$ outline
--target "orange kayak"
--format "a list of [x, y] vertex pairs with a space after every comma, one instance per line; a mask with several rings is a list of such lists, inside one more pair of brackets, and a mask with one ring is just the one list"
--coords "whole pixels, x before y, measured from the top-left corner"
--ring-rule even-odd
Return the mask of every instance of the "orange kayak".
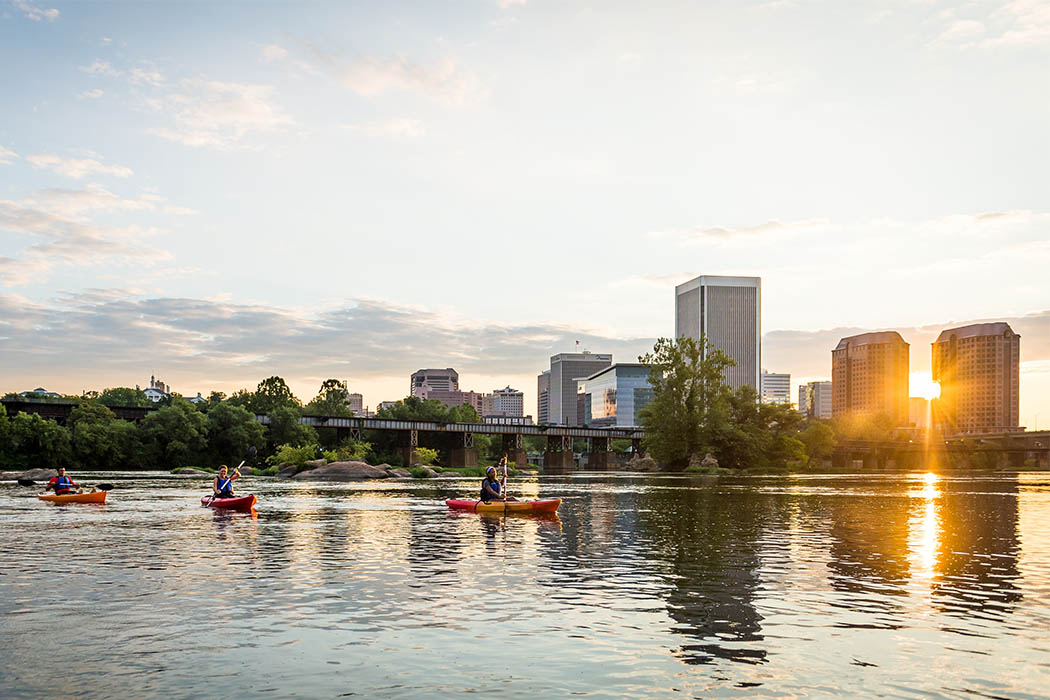
[[106, 500], [107, 491], [96, 491], [96, 492], [76, 494], [56, 495], [52, 494], [48, 495], [38, 495], [38, 499], [58, 504], [81, 503], [87, 503], [104, 504]]

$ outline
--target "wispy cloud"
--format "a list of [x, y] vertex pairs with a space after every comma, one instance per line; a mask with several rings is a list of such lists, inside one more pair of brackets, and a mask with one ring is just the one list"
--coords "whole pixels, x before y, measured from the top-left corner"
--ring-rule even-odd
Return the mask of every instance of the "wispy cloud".
[[159, 71], [149, 68], [135, 67], [130, 70], [127, 77], [128, 81], [133, 84], [145, 84], [157, 87], [162, 87], [165, 83], [165, 78]]
[[88, 65], [79, 67], [80, 70], [91, 75], [113, 77], [118, 76], [122, 73], [115, 69], [109, 62], [97, 59]]
[[814, 218], [790, 222], [770, 221], [755, 225], [731, 227], [719, 226], [695, 227], [691, 229], [676, 229], [650, 232], [648, 236], [659, 238], [676, 238], [684, 242], [693, 242], [703, 239], [727, 239], [741, 237], [768, 237], [772, 235], [781, 235], [826, 230], [831, 222], [825, 218]]
[[417, 119], [409, 118], [395, 118], [387, 120], [345, 125], [342, 127], [348, 130], [364, 134], [371, 137], [382, 137], [404, 139], [417, 139], [425, 135], [424, 123]]
[[18, 158], [18, 154], [13, 151], [2, 146], [0, 146], [0, 164], [11, 164], [14, 160]]
[[[1010, 0], [998, 4], [994, 9], [986, 10], [987, 6], [972, 3], [956, 9], [938, 11], [937, 18], [946, 23], [930, 46], [955, 46], [964, 49], [1016, 48], [1050, 43], [1050, 4], [1043, 0]], [[967, 13], [967, 17], [958, 17], [961, 12]]]
[[338, 80], [343, 86], [364, 97], [374, 97], [390, 92], [410, 92], [420, 94], [452, 106], [461, 106], [477, 102], [485, 94], [480, 81], [474, 73], [464, 69], [452, 58], [443, 58], [431, 64], [418, 64], [404, 57], [383, 58], [374, 56], [348, 62], [333, 54], [312, 46], [313, 52], [321, 66]]
[[276, 44], [271, 44], [262, 48], [261, 54], [264, 60], [270, 62], [277, 61], [286, 58], [288, 55], [288, 51], [284, 48]]
[[226, 149], [243, 146], [245, 137], [255, 134], [274, 132], [295, 122], [272, 100], [274, 89], [267, 85], [226, 82], [197, 78], [180, 81], [178, 90], [159, 97], [147, 100], [147, 104], [158, 113], [168, 115], [174, 123], [170, 126], [153, 128], [150, 133], [191, 146]]
[[38, 168], [50, 170], [64, 176], [76, 179], [81, 179], [90, 175], [111, 175], [121, 178], [128, 178], [134, 173], [129, 167], [114, 165], [106, 165], [95, 159], [86, 159], [64, 158], [51, 154], [33, 154], [25, 156], [26, 160]]
[[36, 21], [46, 20], [47, 21], [53, 21], [59, 18], [60, 14], [59, 10], [54, 8], [47, 9], [41, 8], [26, 0], [11, 0], [11, 4], [20, 11], [29, 19]]
[[96, 99], [100, 97], [105, 93], [102, 89], [94, 89], [88, 90], [79, 94], [80, 98], [91, 99]]

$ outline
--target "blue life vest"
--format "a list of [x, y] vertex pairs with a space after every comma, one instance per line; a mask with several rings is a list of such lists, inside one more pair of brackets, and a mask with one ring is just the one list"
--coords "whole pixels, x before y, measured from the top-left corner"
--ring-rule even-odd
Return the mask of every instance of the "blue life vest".
[[73, 491], [73, 482], [68, 476], [59, 476], [55, 486], [55, 492], [59, 495]]
[[223, 480], [217, 478], [217, 486], [220, 496], [232, 496], [231, 478], [227, 478]]
[[481, 487], [480, 500], [485, 501], [490, 500], [492, 496], [487, 492], [485, 485], [488, 484], [491, 490], [498, 496], [501, 492], [501, 486], [499, 481], [495, 480], [489, 481], [486, 477]]

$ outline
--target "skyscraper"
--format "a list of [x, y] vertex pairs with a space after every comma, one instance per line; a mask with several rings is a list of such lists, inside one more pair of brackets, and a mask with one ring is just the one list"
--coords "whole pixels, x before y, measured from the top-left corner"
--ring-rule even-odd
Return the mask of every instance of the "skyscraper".
[[841, 339], [832, 353], [832, 410], [835, 417], [851, 414], [883, 414], [889, 417], [895, 426], [907, 425], [909, 418], [909, 346], [896, 331], [866, 333]]
[[1019, 335], [1013, 332], [1008, 323], [977, 324], [943, 331], [932, 345], [932, 378], [942, 387], [936, 413], [940, 428], [947, 434], [966, 433], [1001, 432], [1019, 429]]
[[814, 381], [799, 386], [799, 398], [798, 411], [809, 418], [827, 419], [832, 417], [832, 381]]
[[612, 364], [612, 354], [593, 354], [587, 351], [580, 353], [560, 353], [550, 358], [550, 375], [549, 408], [548, 423], [555, 425], [575, 426], [579, 424], [577, 412], [578, 390], [577, 379], [585, 378]]
[[736, 362], [735, 366], [727, 368], [724, 374], [727, 385], [733, 389], [747, 384], [761, 394], [761, 277], [709, 276], [697, 277], [676, 287], [676, 338], [689, 337], [699, 340], [701, 335], [705, 335], [714, 348], [722, 350]]
[[542, 425], [549, 424], [549, 408], [550, 386], [550, 369], [542, 371], [538, 376], [537, 381], [537, 402], [537, 424]]
[[763, 370], [761, 376], [761, 400], [766, 403], [775, 403], [789, 405], [791, 404], [790, 390], [791, 376], [789, 373], [771, 373]]
[[458, 373], [452, 368], [444, 369], [421, 369], [411, 374], [409, 395], [424, 398], [426, 393], [430, 390], [444, 391], [449, 392], [459, 390]]

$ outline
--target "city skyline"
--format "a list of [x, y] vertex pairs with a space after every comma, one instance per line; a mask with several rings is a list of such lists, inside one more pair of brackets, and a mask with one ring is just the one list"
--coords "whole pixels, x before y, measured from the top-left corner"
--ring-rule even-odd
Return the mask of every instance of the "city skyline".
[[[762, 277], [762, 365], [792, 375], [792, 396], [801, 382], [830, 378], [830, 351], [841, 336], [897, 329], [913, 347], [911, 393], [929, 390], [929, 345], [945, 327], [1004, 321], [1021, 335], [1020, 424], [1050, 425], [1050, 293], [1042, 277], [1050, 258], [1050, 210], [1039, 166], [1050, 152], [1045, 132], [1050, 106], [1041, 96], [1050, 32], [1023, 4], [894, 4], [879, 12], [831, 3], [750, 3], [705, 7], [670, 4], [642, 15], [625, 5], [477, 2], [436, 14], [426, 9], [329, 5], [323, 14], [274, 3], [255, 8], [250, 19], [235, 5], [188, 12], [179, 4], [0, 2], [0, 59], [18, 68], [0, 76], [6, 99], [0, 103], [0, 392], [43, 387], [68, 393], [138, 383], [155, 371], [181, 393], [236, 390], [278, 373], [307, 401], [327, 377], [349, 378], [371, 406], [403, 395], [403, 377], [420, 366], [456, 366], [477, 387], [522, 386], [527, 406], [536, 406], [536, 376], [551, 355], [584, 347], [628, 363], [674, 332], [673, 288], [699, 274]], [[508, 272], [495, 293], [478, 283], [494, 270]], [[730, 39], [746, 33], [748, 50]]]

